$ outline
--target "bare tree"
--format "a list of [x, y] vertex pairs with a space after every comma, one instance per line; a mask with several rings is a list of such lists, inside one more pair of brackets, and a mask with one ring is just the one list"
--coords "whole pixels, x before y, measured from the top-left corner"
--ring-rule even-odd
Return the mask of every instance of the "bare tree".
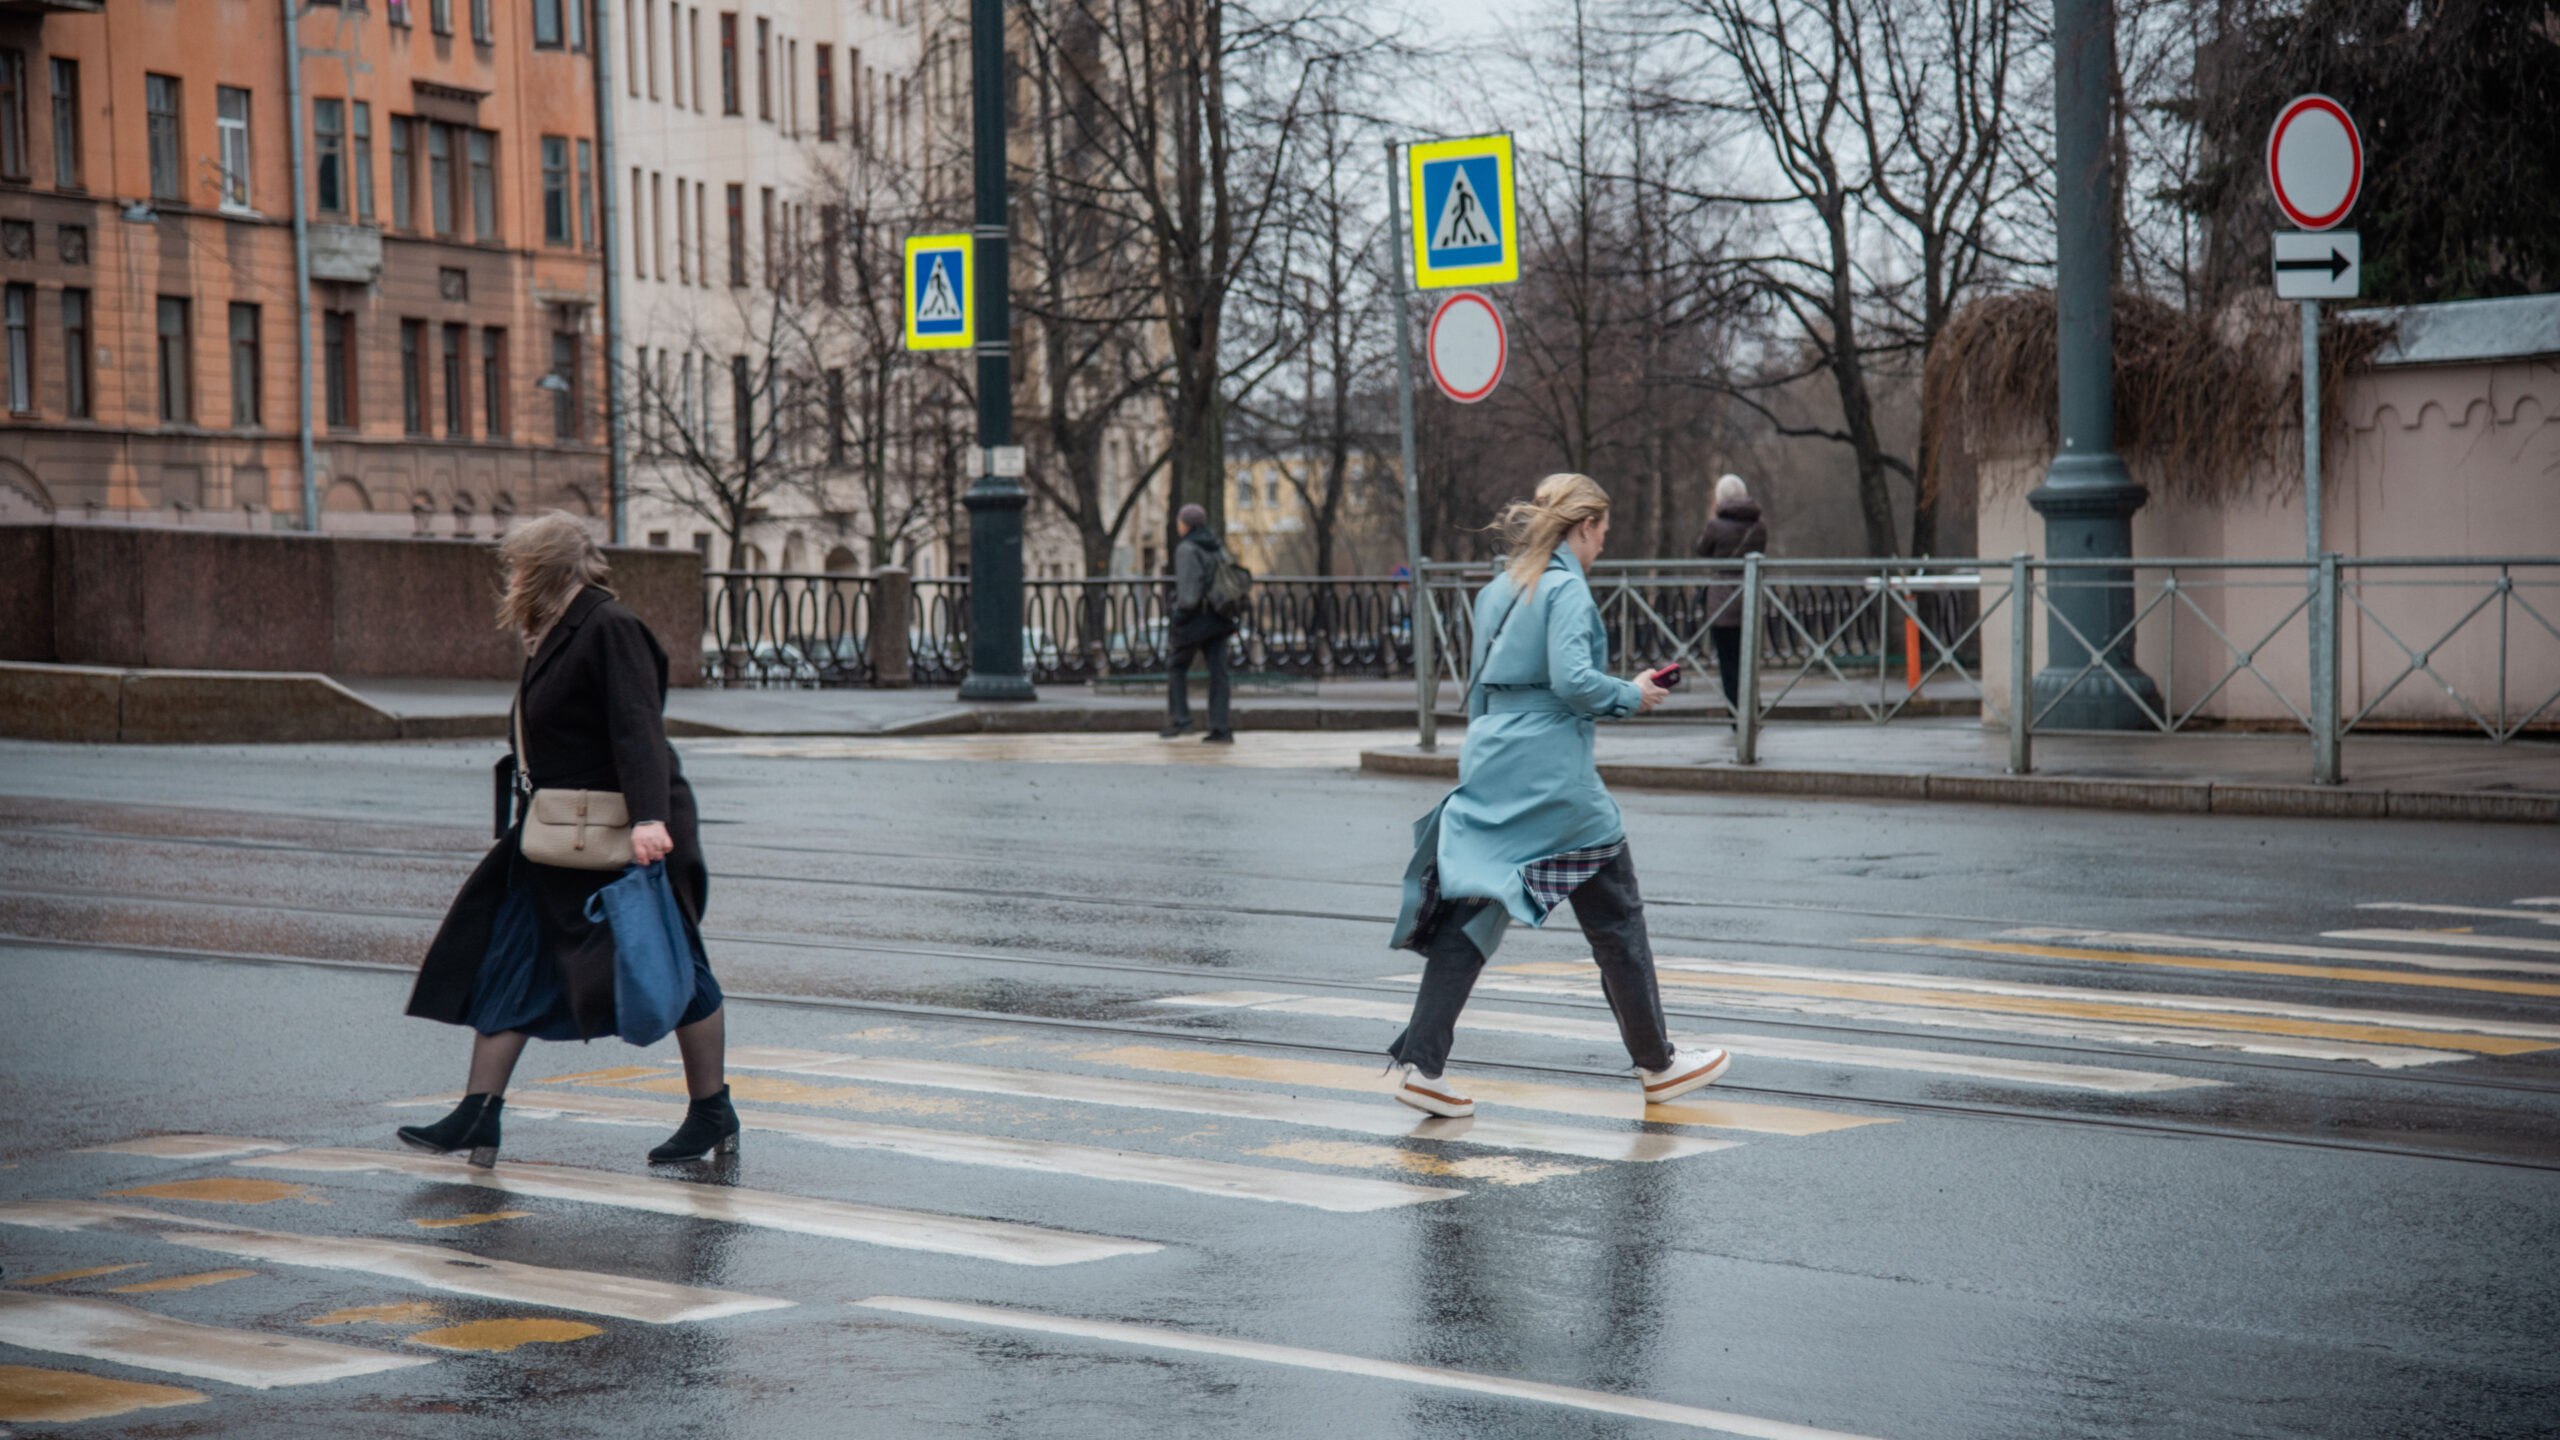
[[637, 401], [630, 409], [637, 440], [632, 489], [704, 519], [720, 535], [728, 569], [748, 568], [748, 533], [777, 496], [814, 479], [821, 450], [805, 378], [815, 358], [785, 306], [742, 287], [722, 324], [696, 323], [670, 339], [685, 353], [672, 375], [664, 364], [634, 365], [626, 370]]

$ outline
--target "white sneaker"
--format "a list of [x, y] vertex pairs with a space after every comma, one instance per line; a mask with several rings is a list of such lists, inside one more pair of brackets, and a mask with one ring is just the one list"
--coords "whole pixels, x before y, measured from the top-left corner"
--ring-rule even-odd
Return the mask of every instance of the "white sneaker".
[[1394, 1096], [1400, 1103], [1432, 1115], [1449, 1118], [1465, 1118], [1474, 1115], [1475, 1101], [1462, 1095], [1441, 1076], [1422, 1077], [1412, 1065], [1398, 1066], [1401, 1073]]
[[1730, 1054], [1719, 1046], [1675, 1051], [1671, 1065], [1659, 1071], [1639, 1067], [1637, 1072], [1647, 1105], [1663, 1103], [1701, 1088], [1721, 1078], [1730, 1064]]

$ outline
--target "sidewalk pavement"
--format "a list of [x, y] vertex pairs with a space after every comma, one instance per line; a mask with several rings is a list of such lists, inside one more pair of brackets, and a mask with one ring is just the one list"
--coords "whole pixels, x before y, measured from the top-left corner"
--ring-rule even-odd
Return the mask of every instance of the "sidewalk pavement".
[[[2007, 732], [1967, 719], [1913, 719], [1886, 724], [1763, 725], [1756, 766], [1733, 764], [1733, 735], [1726, 727], [1603, 726], [1597, 746], [1601, 775], [1612, 786], [1728, 793], [2029, 804], [2197, 813], [2560, 823], [2560, 744], [2546, 739], [2494, 744], [2479, 736], [2352, 735], [2342, 744], [2342, 785], [2312, 785], [2308, 736], [2203, 731], [2180, 734], [2041, 733], [2034, 737], [2031, 775], [2007, 773]], [[1445, 731], [1436, 755], [1406, 745], [1363, 752], [1362, 768], [1377, 773], [1455, 778], [1463, 731]]]

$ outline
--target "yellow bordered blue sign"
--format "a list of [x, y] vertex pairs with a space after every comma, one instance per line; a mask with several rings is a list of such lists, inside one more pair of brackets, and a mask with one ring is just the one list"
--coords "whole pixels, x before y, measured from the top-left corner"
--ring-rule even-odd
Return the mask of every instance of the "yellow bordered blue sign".
[[971, 349], [975, 344], [973, 238], [968, 233], [908, 238], [904, 250], [905, 321], [906, 347], [911, 350]]
[[1511, 283], [1519, 278], [1516, 197], [1513, 182], [1513, 143], [1508, 133], [1419, 143], [1407, 147], [1411, 235], [1416, 289], [1429, 289]]

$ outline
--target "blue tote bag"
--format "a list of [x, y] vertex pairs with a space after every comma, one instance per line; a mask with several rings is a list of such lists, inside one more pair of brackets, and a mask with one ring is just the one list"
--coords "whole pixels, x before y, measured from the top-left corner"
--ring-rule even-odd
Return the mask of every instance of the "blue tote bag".
[[622, 877], [599, 889], [585, 904], [586, 919], [609, 926], [616, 952], [615, 998], [616, 1034], [633, 1045], [651, 1045], [670, 1033], [694, 998], [696, 979], [693, 944], [662, 863], [627, 867]]

